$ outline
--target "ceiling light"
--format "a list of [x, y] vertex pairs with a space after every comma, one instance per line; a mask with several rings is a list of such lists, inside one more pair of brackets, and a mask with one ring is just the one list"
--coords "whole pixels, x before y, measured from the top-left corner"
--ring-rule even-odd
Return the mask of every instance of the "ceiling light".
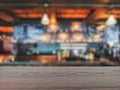
[[56, 33], [58, 31], [59, 27], [57, 24], [50, 24], [48, 27], [50, 31], [51, 32]]
[[49, 19], [48, 14], [44, 13], [42, 19], [41, 20], [41, 24], [44, 25], [48, 25], [49, 23]]
[[48, 27], [51, 32], [56, 33], [57, 32], [59, 28], [56, 16], [55, 10], [52, 8], [51, 11], [53, 11], [49, 14], [50, 16], [50, 22]]
[[76, 31], [80, 31], [81, 29], [81, 23], [79, 22], [72, 22], [71, 25], [71, 30], [72, 32]]
[[51, 41], [51, 35], [47, 33], [44, 33], [42, 37], [43, 42], [48, 43]]
[[113, 15], [110, 15], [106, 22], [106, 25], [110, 26], [113, 25], [117, 24], [117, 21]]

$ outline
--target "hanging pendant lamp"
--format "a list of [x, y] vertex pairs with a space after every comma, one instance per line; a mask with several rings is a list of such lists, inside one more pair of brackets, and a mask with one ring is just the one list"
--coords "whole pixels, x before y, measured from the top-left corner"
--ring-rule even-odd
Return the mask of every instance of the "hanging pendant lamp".
[[107, 26], [109, 26], [117, 24], [117, 21], [113, 15], [111, 14], [107, 20], [106, 23]]
[[42, 19], [41, 20], [41, 24], [44, 25], [48, 25], [49, 23], [49, 18], [47, 13], [44, 13]]
[[41, 19], [41, 24], [44, 25], [48, 25], [50, 21], [49, 22], [49, 17], [47, 13], [47, 9], [48, 5], [47, 3], [44, 4], [45, 12], [44, 11], [43, 15]]

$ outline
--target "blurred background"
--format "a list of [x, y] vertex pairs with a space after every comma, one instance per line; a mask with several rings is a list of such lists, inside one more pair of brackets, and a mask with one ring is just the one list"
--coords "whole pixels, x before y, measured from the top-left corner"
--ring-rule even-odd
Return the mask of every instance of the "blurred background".
[[56, 62], [56, 63], [60, 62], [65, 63], [70, 62], [74, 62], [78, 63], [83, 62], [88, 62], [92, 63], [96, 62], [109, 63], [120, 63], [120, 1], [116, 0], [96, 0], [98, 1], [92, 0], [74, 0], [76, 1], [68, 0], [61, 1], [59, 0], [28, 0], [30, 1], [24, 0], [17, 1], [15, 0], [0, 0], [0, 63], [17, 62], [39, 62], [43, 63]]

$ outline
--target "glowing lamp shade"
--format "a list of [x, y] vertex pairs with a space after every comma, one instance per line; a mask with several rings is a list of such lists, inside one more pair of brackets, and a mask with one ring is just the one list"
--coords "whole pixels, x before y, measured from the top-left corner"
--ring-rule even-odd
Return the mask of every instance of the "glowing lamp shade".
[[50, 24], [49, 27], [48, 27], [51, 32], [56, 33], [58, 31], [59, 27], [57, 24]]
[[51, 41], [51, 35], [47, 33], [43, 34], [42, 38], [43, 42], [48, 43]]
[[48, 28], [50, 31], [51, 32], [56, 33], [58, 31], [59, 27], [57, 21], [56, 12], [55, 14], [54, 10], [50, 10], [52, 11], [50, 14], [50, 23], [48, 27]]
[[71, 25], [71, 31], [73, 32], [82, 30], [81, 29], [81, 23], [79, 22], [72, 22]]
[[41, 24], [44, 25], [48, 25], [49, 23], [49, 18], [47, 14], [45, 13], [44, 12], [42, 19], [41, 20]]
[[117, 21], [113, 15], [110, 15], [106, 22], [106, 25], [110, 26], [113, 25], [117, 24]]
[[59, 34], [58, 37], [59, 40], [64, 42], [64, 41], [68, 40], [69, 36], [69, 33], [63, 32]]
[[84, 38], [83, 33], [73, 33], [72, 37], [71, 42], [83, 42], [84, 40]]

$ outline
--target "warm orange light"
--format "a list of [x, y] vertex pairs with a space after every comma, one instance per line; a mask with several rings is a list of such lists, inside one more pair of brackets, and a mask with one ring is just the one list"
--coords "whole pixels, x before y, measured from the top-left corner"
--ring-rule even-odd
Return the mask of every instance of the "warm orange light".
[[81, 23], [79, 22], [72, 22], [71, 25], [71, 30], [72, 32], [76, 31], [80, 31], [81, 29]]
[[42, 37], [43, 39], [42, 38], [43, 42], [48, 43], [51, 41], [51, 35], [47, 33], [45, 33], [45, 35], [44, 33]]
[[37, 13], [39, 14], [30, 13], [28, 14], [18, 14], [19, 17], [24, 18], [41, 18], [42, 16], [42, 14]]
[[13, 31], [13, 27], [11, 26], [0, 26], [0, 32], [11, 32], [12, 34]]
[[101, 31], [105, 29], [106, 25], [103, 24], [98, 26], [97, 25], [96, 30]]
[[58, 38], [58, 39], [60, 42], [64, 42], [68, 40], [69, 38], [69, 33], [67, 32], [61, 32], [63, 33], [59, 33]]
[[59, 8], [59, 13], [70, 13], [68, 14], [73, 13], [89, 13], [91, 11], [87, 9], [72, 8], [61, 8], [60, 10]]
[[48, 27], [48, 28], [50, 31], [51, 32], [56, 33], [57, 32], [59, 28], [58, 24], [50, 24]]
[[74, 14], [76, 13], [72, 14], [66, 13], [68, 14], [58, 14], [58, 17], [61, 18], [86, 18], [87, 16], [87, 14], [76, 14], [78, 13]]
[[12, 17], [5, 13], [0, 11], [0, 19], [1, 19], [7, 22], [12, 22], [13, 21], [13, 17]]
[[85, 40], [83, 33], [79, 32], [75, 32], [77, 33], [73, 33], [71, 40], [71, 42], [84, 42]]
[[57, 24], [57, 18], [55, 12], [51, 12], [53, 13], [50, 13], [50, 24]]
[[[85, 9], [81, 8], [83, 9], [77, 8], [60, 8], [59, 10], [55, 11], [53, 10], [55, 9], [48, 9], [50, 10], [50, 14], [51, 14], [52, 11], [52, 14], [54, 15], [49, 15], [53, 18], [54, 17], [56, 17], [53, 19], [51, 21], [52, 23], [56, 23], [56, 19], [54, 19], [57, 17], [60, 18], [85, 18], [89, 15], [87, 14], [91, 11], [89, 9]], [[17, 14], [16, 15], [22, 18], [41, 18], [42, 16], [43, 9], [35, 8], [31, 9], [14, 9], [13, 12]], [[55, 12], [58, 14], [54, 16], [55, 15], [53, 13]]]
[[4, 62], [5, 58], [4, 55], [0, 55], [0, 63]]
[[48, 27], [48, 28], [50, 31], [51, 32], [56, 33], [57, 32], [59, 28], [56, 15], [53, 9], [51, 10], [52, 12], [50, 14], [50, 23]]
[[20, 13], [18, 14], [23, 13], [28, 13], [32, 12], [33, 13], [34, 12], [35, 13], [39, 12], [39, 9], [37, 8], [33, 8], [31, 9], [14, 9], [13, 12], [16, 13]]

